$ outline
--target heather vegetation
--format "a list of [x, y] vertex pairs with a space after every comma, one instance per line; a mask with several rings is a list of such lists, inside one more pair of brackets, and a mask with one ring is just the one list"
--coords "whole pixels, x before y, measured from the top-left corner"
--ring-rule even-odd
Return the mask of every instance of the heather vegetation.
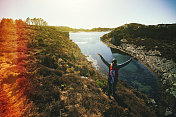
[[[96, 70], [92, 67], [91, 62], [88, 62], [85, 56], [81, 52], [81, 51], [77, 45], [69, 39], [69, 33], [67, 32], [58, 31], [57, 27], [33, 25], [28, 25], [20, 20], [16, 22], [16, 26], [12, 19], [2, 19], [0, 27], [0, 45], [2, 54], [1, 52], [0, 58], [4, 58], [0, 60], [1, 70], [2, 76], [0, 80], [1, 87], [0, 94], [0, 115], [9, 117], [10, 116], [19, 116], [34, 117], [38, 116], [47, 117], [72, 116], [110, 116], [123, 117], [127, 116], [134, 117], [148, 117], [163, 116], [165, 108], [164, 108], [159, 105], [156, 106], [147, 96], [130, 87], [125, 83], [121, 81], [118, 82], [116, 94], [118, 95], [111, 100], [106, 96], [107, 86], [107, 80], [98, 74]], [[7, 26], [2, 22], [6, 22]], [[11, 114], [7, 113], [11, 112]]]

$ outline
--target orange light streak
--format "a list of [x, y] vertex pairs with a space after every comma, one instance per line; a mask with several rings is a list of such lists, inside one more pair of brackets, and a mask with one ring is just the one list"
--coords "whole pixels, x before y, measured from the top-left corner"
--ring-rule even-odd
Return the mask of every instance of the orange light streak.
[[28, 86], [28, 79], [26, 78], [26, 74], [27, 70], [25, 66], [27, 65], [27, 50], [28, 52], [27, 45], [28, 44], [27, 35], [28, 29], [25, 28], [25, 23], [20, 20], [16, 20], [15, 22], [11, 19], [5, 19], [3, 18], [0, 23], [0, 116], [3, 117], [22, 117], [25, 112], [27, 108], [26, 102], [27, 100], [25, 95], [24, 94], [26, 93], [26, 89]]

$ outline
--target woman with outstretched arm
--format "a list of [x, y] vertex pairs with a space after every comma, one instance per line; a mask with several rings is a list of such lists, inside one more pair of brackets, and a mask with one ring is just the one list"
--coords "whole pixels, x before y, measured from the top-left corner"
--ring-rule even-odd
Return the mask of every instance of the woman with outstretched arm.
[[106, 61], [102, 56], [101, 54], [97, 53], [100, 57], [102, 61], [103, 61], [105, 65], [107, 65], [109, 69], [108, 78], [108, 97], [110, 98], [111, 93], [113, 93], [113, 96], [116, 96], [115, 91], [116, 91], [116, 87], [118, 79], [118, 73], [119, 69], [129, 64], [134, 58], [135, 57], [132, 57], [127, 61], [121, 64], [117, 64], [117, 60], [115, 59], [113, 59], [111, 64]]

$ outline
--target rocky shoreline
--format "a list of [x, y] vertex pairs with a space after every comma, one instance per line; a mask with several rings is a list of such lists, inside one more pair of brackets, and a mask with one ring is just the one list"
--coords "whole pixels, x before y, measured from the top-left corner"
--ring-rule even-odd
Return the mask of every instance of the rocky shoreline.
[[147, 51], [145, 50], [144, 46], [137, 46], [133, 44], [122, 43], [120, 46], [117, 46], [111, 43], [112, 38], [107, 38], [109, 39], [101, 39], [101, 41], [107, 45], [107, 46], [112, 48], [117, 49], [128, 54], [132, 56], [136, 56], [136, 58], [140, 61], [154, 73], [158, 76], [159, 76], [162, 83], [165, 88], [164, 89], [164, 90], [172, 95], [176, 98], [176, 63], [172, 60], [167, 60], [166, 58], [160, 57], [161, 53], [160, 52], [156, 50], [152, 51], [153, 50]]

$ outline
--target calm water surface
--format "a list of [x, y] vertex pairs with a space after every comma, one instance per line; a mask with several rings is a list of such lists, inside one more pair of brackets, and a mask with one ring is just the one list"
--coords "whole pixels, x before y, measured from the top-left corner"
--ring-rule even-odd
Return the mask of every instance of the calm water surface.
[[[70, 39], [74, 42], [79, 46], [81, 50], [84, 55], [88, 56], [87, 59], [92, 62], [94, 67], [98, 70], [99, 70], [102, 75], [107, 76], [108, 72], [108, 67], [102, 62], [100, 58], [97, 54], [98, 53], [102, 54], [103, 58], [104, 57], [110, 64], [113, 58], [116, 58], [118, 64], [120, 64], [130, 59], [130, 56], [115, 49], [112, 49], [110, 48], [100, 41], [100, 37], [109, 32], [80, 32], [78, 33], [70, 33]], [[133, 87], [153, 97], [154, 96], [157, 94], [157, 90], [158, 88], [156, 78], [147, 68], [138, 61], [137, 60], [133, 60], [132, 62], [123, 68], [122, 67], [119, 71], [119, 79], [124, 81], [126, 82]]]

